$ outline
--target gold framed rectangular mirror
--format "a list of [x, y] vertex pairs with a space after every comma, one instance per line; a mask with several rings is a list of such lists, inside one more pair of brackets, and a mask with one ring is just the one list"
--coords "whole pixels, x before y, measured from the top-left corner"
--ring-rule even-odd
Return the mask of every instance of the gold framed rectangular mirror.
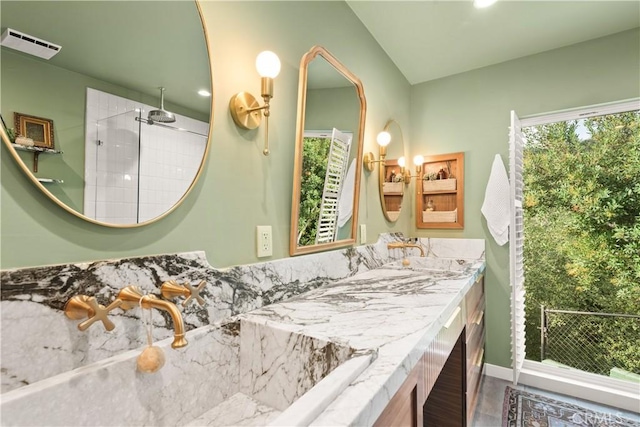
[[366, 109], [366, 102], [362, 82], [325, 49], [316, 45], [302, 57], [300, 69], [294, 174], [290, 239], [290, 256], [299, 255], [352, 245], [355, 241], [358, 215], [363, 137]]

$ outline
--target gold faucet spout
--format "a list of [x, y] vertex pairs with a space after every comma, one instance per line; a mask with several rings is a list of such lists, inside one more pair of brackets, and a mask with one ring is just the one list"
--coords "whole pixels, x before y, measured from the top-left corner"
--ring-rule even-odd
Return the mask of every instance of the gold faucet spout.
[[159, 299], [154, 295], [143, 295], [139, 287], [135, 286], [127, 286], [120, 291], [117, 298], [123, 301], [121, 308], [126, 309], [131, 309], [140, 304], [145, 309], [159, 309], [168, 312], [172, 319], [174, 326], [174, 340], [170, 346], [175, 349], [186, 346], [188, 343], [185, 337], [184, 322], [181, 314], [176, 305], [168, 301]]
[[387, 245], [388, 249], [393, 249], [412, 248], [416, 248], [420, 251], [420, 255], [421, 257], [425, 257], [424, 249], [421, 245], [409, 243], [401, 242], [392, 242]]

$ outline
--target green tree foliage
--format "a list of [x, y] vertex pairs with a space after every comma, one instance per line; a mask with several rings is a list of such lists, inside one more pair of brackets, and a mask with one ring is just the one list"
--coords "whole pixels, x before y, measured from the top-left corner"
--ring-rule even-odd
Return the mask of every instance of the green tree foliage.
[[[575, 121], [550, 124], [525, 129], [524, 175], [525, 181], [525, 266], [527, 297], [527, 358], [540, 360], [540, 303], [552, 309], [631, 314], [640, 314], [640, 112], [636, 111]], [[611, 320], [600, 325], [596, 341], [602, 354], [596, 357], [606, 359], [614, 366], [640, 373], [640, 322], [632, 319], [623, 324]], [[586, 329], [572, 332], [585, 335], [589, 333]]]
[[303, 145], [303, 158], [301, 182], [301, 187], [300, 206], [298, 224], [298, 246], [305, 246], [314, 244], [316, 236], [318, 221], [327, 166], [327, 160], [331, 142], [330, 138], [305, 137]]

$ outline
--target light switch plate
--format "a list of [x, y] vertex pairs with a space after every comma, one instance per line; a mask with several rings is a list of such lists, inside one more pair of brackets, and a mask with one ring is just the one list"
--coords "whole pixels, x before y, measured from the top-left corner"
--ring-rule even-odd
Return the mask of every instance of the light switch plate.
[[366, 244], [367, 239], [367, 235], [366, 224], [360, 224], [360, 244]]
[[257, 258], [272, 256], [272, 226], [257, 226]]

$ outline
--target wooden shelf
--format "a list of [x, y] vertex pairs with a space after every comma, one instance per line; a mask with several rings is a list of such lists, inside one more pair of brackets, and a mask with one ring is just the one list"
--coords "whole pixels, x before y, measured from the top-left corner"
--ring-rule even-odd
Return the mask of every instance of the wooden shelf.
[[[426, 156], [419, 176], [421, 184], [417, 186], [416, 203], [416, 227], [422, 229], [464, 229], [464, 152], [430, 156]], [[431, 180], [423, 181], [424, 176], [431, 178]], [[437, 188], [428, 191], [425, 187]], [[433, 213], [430, 213], [432, 204], [434, 206]]]
[[37, 153], [54, 154], [63, 154], [63, 152], [62, 151], [53, 149], [35, 146], [26, 146], [18, 144], [12, 143], [12, 146], [17, 150], [21, 151], [25, 151]]
[[63, 152], [58, 150], [47, 148], [35, 146], [25, 146], [18, 144], [13, 143], [11, 144], [17, 151], [24, 151], [33, 153], [34, 156], [33, 161], [33, 171], [34, 173], [38, 172], [38, 163], [40, 154], [53, 154], [57, 155], [59, 154], [63, 154]]

